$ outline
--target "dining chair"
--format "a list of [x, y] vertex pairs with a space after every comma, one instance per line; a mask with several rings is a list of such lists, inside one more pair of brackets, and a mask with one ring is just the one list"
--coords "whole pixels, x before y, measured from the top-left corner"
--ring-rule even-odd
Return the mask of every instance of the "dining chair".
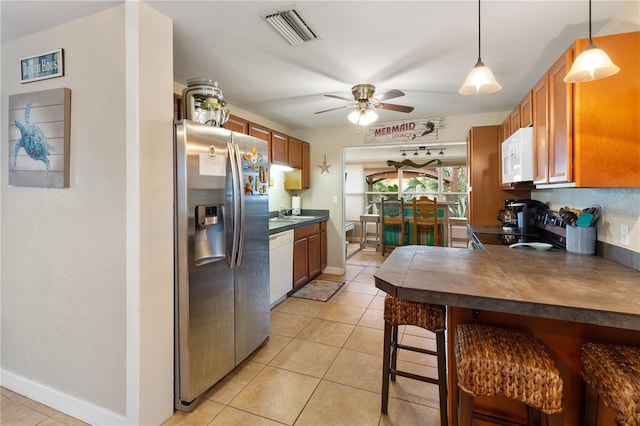
[[438, 218], [437, 200], [432, 200], [427, 197], [421, 197], [419, 198], [413, 198], [412, 203], [413, 227], [413, 244], [422, 244], [422, 235], [424, 235], [424, 245], [429, 245], [429, 235], [433, 236], [432, 241], [432, 245], [437, 246], [442, 246], [442, 228], [443, 224]]
[[381, 226], [382, 230], [381, 243], [382, 255], [384, 256], [387, 250], [391, 251], [397, 246], [404, 245], [408, 240], [408, 228], [409, 219], [405, 217], [404, 208], [404, 201], [402, 197], [398, 200], [382, 200], [381, 205]]

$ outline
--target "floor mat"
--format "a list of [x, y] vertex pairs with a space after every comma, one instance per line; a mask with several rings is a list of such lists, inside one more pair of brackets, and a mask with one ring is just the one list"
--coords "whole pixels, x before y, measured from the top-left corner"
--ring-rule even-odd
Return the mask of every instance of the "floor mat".
[[323, 280], [313, 280], [291, 295], [291, 297], [322, 301], [325, 302], [331, 298], [346, 282]]

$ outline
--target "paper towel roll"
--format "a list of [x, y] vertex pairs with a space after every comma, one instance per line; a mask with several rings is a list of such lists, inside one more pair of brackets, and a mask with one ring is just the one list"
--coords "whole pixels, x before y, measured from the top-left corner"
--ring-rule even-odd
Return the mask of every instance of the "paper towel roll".
[[292, 199], [292, 214], [295, 215], [299, 215], [301, 212], [301, 200], [299, 196], [293, 196]]

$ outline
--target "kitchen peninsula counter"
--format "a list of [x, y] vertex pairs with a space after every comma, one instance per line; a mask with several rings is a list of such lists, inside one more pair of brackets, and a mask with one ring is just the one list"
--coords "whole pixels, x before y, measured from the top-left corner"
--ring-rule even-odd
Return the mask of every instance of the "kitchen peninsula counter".
[[[640, 272], [631, 269], [601, 257], [568, 253], [559, 249], [539, 251], [526, 247], [516, 248], [500, 245], [486, 245], [484, 250], [415, 246], [397, 247], [374, 274], [376, 287], [398, 298], [447, 306], [447, 342], [449, 405], [450, 425], [457, 425], [457, 380], [454, 350], [454, 331], [458, 324], [473, 322], [526, 330], [543, 341], [547, 346], [564, 382], [563, 400], [564, 424], [568, 426], [579, 426], [583, 424], [583, 384], [580, 372], [580, 357], [581, 345], [586, 342], [599, 342], [640, 346]], [[494, 401], [484, 400], [479, 409], [486, 414], [508, 415], [511, 420], [526, 423], [527, 413], [524, 405], [504, 399]], [[615, 424], [609, 414], [605, 414], [604, 425]]]
[[631, 269], [601, 257], [575, 254], [556, 249], [541, 251], [525, 247], [513, 249], [500, 245], [485, 246], [486, 250], [475, 250], [421, 246], [406, 246], [396, 248], [375, 274], [376, 287], [398, 298], [445, 305], [585, 323], [640, 331], [640, 272]]

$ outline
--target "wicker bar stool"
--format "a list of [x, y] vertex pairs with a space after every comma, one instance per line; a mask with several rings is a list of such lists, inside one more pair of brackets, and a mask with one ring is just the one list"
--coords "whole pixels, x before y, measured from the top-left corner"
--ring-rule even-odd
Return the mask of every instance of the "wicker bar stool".
[[617, 425], [634, 426], [640, 425], [640, 348], [635, 347], [587, 343], [582, 345], [581, 355], [582, 369], [582, 375], [585, 382], [585, 426], [591, 426], [597, 423], [599, 400], [611, 411]]
[[546, 415], [548, 426], [563, 425], [562, 401], [563, 382], [544, 345], [532, 335], [521, 331], [476, 324], [461, 324], [455, 330], [455, 352], [460, 400], [459, 404], [459, 425], [464, 426], [471, 426], [473, 417], [500, 424], [517, 424], [512, 422], [473, 412], [474, 396], [504, 396], [522, 402], [528, 406], [530, 425], [542, 413]]
[[[384, 317], [385, 321], [384, 336], [382, 403], [382, 413], [387, 415], [389, 388], [390, 380], [395, 380], [396, 375], [438, 385], [439, 391], [440, 420], [442, 426], [448, 425], [447, 399], [446, 351], [445, 340], [445, 321], [446, 313], [445, 306], [402, 300], [387, 294], [384, 305]], [[432, 378], [398, 370], [396, 366], [397, 362], [397, 354], [400, 349], [431, 355], [437, 358], [438, 379]], [[436, 351], [400, 344], [398, 340], [398, 325], [411, 325], [421, 327], [436, 334]]]

